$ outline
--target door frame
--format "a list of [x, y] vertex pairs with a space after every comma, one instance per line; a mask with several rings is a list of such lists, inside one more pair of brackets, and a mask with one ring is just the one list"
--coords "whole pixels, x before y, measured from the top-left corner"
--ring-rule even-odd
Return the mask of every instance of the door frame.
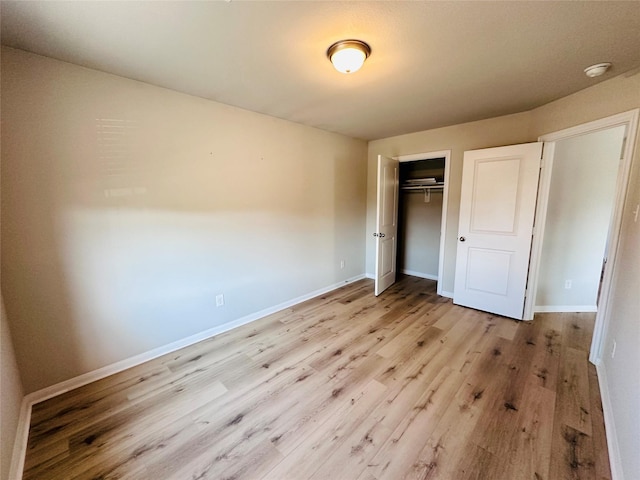
[[624, 206], [627, 196], [634, 150], [638, 131], [639, 108], [551, 133], [541, 135], [537, 140], [545, 142], [543, 158], [543, 167], [540, 179], [533, 240], [524, 315], [525, 320], [533, 319], [539, 275], [540, 259], [542, 250], [552, 172], [555, 142], [619, 126], [627, 126], [621, 156], [621, 163], [619, 167], [614, 207], [611, 222], [611, 234], [606, 255], [607, 259], [591, 345], [589, 360], [594, 364], [599, 364], [602, 357], [604, 335], [610, 314], [609, 299], [613, 274], [617, 253]]
[[441, 223], [441, 230], [439, 250], [437, 285], [437, 294], [449, 298], [453, 297], [453, 292], [443, 291], [443, 276], [445, 261], [446, 231], [447, 223], [448, 191], [449, 187], [451, 150], [442, 150], [429, 152], [412, 154], [393, 156], [392, 158], [397, 160], [401, 163], [423, 160], [429, 160], [441, 158], [445, 158], [443, 197]]

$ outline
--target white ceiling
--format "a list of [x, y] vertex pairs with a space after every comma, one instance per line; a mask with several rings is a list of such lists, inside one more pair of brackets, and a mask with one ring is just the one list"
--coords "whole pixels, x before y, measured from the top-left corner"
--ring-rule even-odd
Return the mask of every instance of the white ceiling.
[[[363, 139], [372, 139], [525, 111], [640, 66], [640, 2], [554, 2], [322, 2], [310, 1], [288, 2], [26, 2], [1, 2], [1, 28], [3, 44], [258, 112]], [[334, 41], [353, 37], [370, 43], [373, 53], [360, 71], [349, 76], [335, 72], [326, 57], [326, 50]], [[614, 63], [613, 71], [597, 79], [588, 79], [582, 72], [587, 65], [607, 61]]]

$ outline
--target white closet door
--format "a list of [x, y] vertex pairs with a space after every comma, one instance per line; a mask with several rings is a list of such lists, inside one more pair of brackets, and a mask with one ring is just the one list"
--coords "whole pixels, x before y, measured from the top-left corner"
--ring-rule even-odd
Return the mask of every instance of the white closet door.
[[399, 181], [399, 161], [379, 155], [378, 160], [377, 220], [376, 225], [376, 255], [375, 278], [375, 295], [377, 296], [396, 281], [397, 232]]

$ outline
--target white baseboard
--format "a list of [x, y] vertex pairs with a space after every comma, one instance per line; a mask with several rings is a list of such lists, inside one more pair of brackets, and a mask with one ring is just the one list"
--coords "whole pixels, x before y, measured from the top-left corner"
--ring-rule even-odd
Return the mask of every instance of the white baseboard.
[[365, 276], [365, 278], [371, 279], [375, 279], [375, 275], [370, 273], [366, 273]]
[[403, 269], [401, 273], [421, 278], [423, 278], [431, 280], [438, 280], [438, 276], [436, 275], [425, 273], [415, 271], [411, 270]]
[[452, 299], [454, 295], [453, 292], [445, 291], [444, 290], [440, 292], [439, 295], [443, 297], [450, 298]]
[[33, 405], [87, 384], [146, 362], [238, 327], [250, 323], [287, 308], [337, 289], [343, 286], [365, 278], [366, 274], [361, 274], [331, 285], [254, 313], [225, 324], [217, 326], [199, 333], [172, 343], [100, 368], [31, 393], [27, 395], [23, 399], [13, 452], [9, 479], [14, 480], [20, 480], [22, 477], [26, 453], [30, 420]]
[[558, 313], [581, 312], [597, 312], [597, 305], [571, 305], [565, 306], [543, 305], [541, 306], [534, 306], [534, 313]]
[[603, 409], [605, 428], [611, 472], [611, 476], [612, 480], [624, 480], [620, 453], [610, 397], [606, 375], [606, 370], [602, 362], [597, 362], [596, 367], [597, 375]]
[[252, 322], [320, 295], [327, 293], [345, 285], [363, 279], [365, 275], [359, 275], [314, 291], [279, 304], [204, 331], [177, 341], [89, 372], [31, 393], [26, 396], [32, 404], [38, 403], [71, 390], [85, 385], [146, 362], [238, 327]]

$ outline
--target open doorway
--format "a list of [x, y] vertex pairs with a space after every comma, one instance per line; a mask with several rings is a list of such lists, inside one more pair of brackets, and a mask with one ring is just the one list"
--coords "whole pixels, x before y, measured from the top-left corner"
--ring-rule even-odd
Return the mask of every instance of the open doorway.
[[611, 229], [622, 150], [627, 127], [623, 124], [613, 127], [557, 141], [555, 147], [541, 257], [534, 312], [596, 312], [598, 297]]
[[[540, 266], [544, 244], [550, 241], [545, 232], [555, 160], [555, 151], [560, 141], [577, 138], [579, 143], [592, 134], [605, 131], [615, 132], [616, 128], [621, 127], [624, 131], [622, 142], [617, 146], [618, 165], [615, 169], [615, 183], [613, 204], [608, 212], [610, 221], [604, 232], [605, 239], [603, 249], [606, 253], [600, 258], [605, 267], [603, 273], [596, 267], [594, 280], [600, 289], [600, 294], [596, 290], [594, 296], [597, 302], [596, 320], [589, 359], [593, 363], [598, 364], [602, 354], [604, 333], [610, 311], [609, 298], [618, 246], [624, 204], [627, 194], [640, 109], [636, 109], [598, 120], [541, 136], [539, 140], [545, 142], [543, 162], [536, 213], [536, 222], [532, 246], [528, 285], [528, 293], [525, 304], [525, 319], [533, 319], [534, 305], [541, 305], [536, 300], [540, 275]], [[566, 249], [567, 253], [572, 246], [567, 245]], [[569, 284], [573, 287], [573, 281]]]

